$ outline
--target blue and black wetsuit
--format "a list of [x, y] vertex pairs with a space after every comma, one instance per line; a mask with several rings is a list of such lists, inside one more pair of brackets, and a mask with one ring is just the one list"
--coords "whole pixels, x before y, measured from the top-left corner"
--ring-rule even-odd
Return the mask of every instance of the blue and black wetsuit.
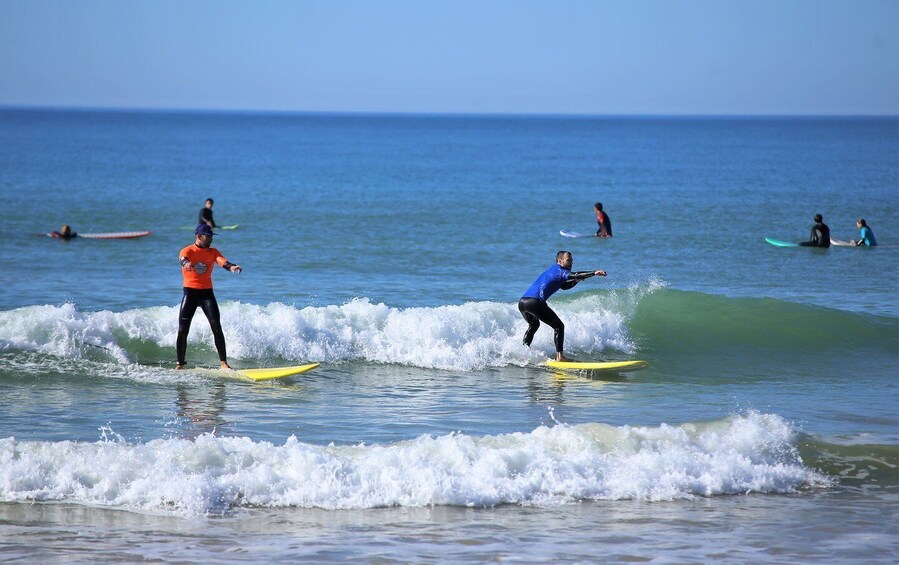
[[872, 230], [868, 226], [864, 226], [860, 228], [860, 238], [856, 245], [859, 246], [870, 246], [868, 247], [878, 246]]
[[580, 281], [593, 276], [596, 272], [572, 272], [562, 267], [558, 264], [554, 264], [540, 275], [519, 300], [518, 307], [528, 326], [523, 339], [525, 345], [530, 346], [532, 340], [542, 321], [554, 329], [554, 343], [557, 352], [562, 352], [564, 343], [564, 325], [556, 314], [547, 304], [547, 299], [553, 294], [560, 289], [566, 290], [572, 288]]

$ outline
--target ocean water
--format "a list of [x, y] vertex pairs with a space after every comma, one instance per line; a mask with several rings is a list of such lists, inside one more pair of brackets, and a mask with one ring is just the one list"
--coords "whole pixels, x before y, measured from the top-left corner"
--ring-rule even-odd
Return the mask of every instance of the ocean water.
[[[173, 560], [185, 562], [258, 561], [475, 562], [896, 562], [899, 558], [899, 235], [899, 119], [890, 118], [657, 118], [442, 116], [45, 111], [0, 109], [0, 435], [0, 548], [4, 560], [35, 562]], [[240, 227], [220, 232], [213, 244], [245, 272], [213, 274], [231, 363], [238, 368], [321, 362], [313, 372], [277, 382], [252, 383], [200, 371], [173, 371], [181, 281], [177, 252], [191, 241], [198, 211], [207, 197], [215, 198], [215, 221]], [[555, 372], [540, 365], [553, 351], [551, 329], [541, 328], [530, 350], [520, 343], [525, 324], [515, 306], [521, 294], [562, 248], [572, 251], [575, 269], [609, 271], [549, 300], [566, 325], [566, 355], [580, 359], [646, 359], [648, 368], [623, 375]], [[855, 219], [866, 217], [880, 248], [773, 248], [764, 237], [802, 241], [820, 212], [837, 239], [856, 239]], [[189, 337], [188, 364], [210, 368], [217, 360], [207, 322], [198, 312]], [[65, 223], [82, 233], [152, 229], [143, 239], [61, 241], [41, 236]], [[593, 233], [595, 201], [602, 201], [613, 222], [615, 238], [562, 238], [559, 229]]]

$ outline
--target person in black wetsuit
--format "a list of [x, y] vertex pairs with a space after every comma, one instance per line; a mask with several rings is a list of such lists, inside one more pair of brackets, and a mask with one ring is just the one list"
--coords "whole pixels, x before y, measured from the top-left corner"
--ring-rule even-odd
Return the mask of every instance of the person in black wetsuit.
[[556, 263], [545, 270], [527, 290], [519, 301], [518, 307], [528, 326], [523, 339], [523, 344], [529, 347], [541, 321], [547, 324], [554, 329], [554, 341], [557, 361], [567, 361], [563, 354], [564, 336], [564, 324], [546, 302], [551, 295], [560, 289], [568, 290], [572, 288], [579, 282], [593, 276], [606, 276], [606, 272], [602, 270], [579, 272], [571, 272], [573, 261], [571, 253], [565, 250], [557, 252]]
[[206, 224], [211, 228], [215, 228], [217, 227], [214, 221], [213, 216], [212, 208], [214, 204], [214, 200], [211, 198], [207, 198], [205, 202], [204, 207], [200, 209], [199, 215], [198, 224]]
[[814, 247], [829, 248], [831, 244], [829, 227], [823, 223], [823, 218], [821, 214], [816, 214], [814, 217], [815, 224], [811, 230], [809, 241], [799, 243], [800, 246], [809, 246]]
[[65, 240], [69, 240], [77, 237], [77, 233], [71, 230], [71, 228], [67, 223], [61, 227], [59, 231], [52, 231], [50, 234], [51, 237]]

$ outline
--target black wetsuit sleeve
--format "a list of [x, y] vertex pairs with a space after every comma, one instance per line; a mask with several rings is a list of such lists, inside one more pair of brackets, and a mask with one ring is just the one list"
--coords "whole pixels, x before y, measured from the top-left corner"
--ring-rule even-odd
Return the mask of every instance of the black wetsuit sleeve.
[[561, 288], [564, 290], [568, 290], [574, 287], [577, 283], [596, 275], [594, 271], [587, 271], [585, 272], [571, 272], [567, 280], [562, 284]]

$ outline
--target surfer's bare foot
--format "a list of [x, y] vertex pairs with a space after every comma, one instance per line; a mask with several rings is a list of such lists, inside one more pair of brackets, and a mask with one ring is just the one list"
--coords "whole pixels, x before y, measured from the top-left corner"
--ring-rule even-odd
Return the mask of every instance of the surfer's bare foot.
[[556, 354], [556, 361], [563, 362], [570, 362], [570, 360], [564, 356], [561, 352], [560, 352]]
[[220, 364], [220, 369], [225, 370], [233, 370], [231, 366], [225, 361], [221, 361]]
[[183, 370], [185, 366], [185, 365], [180, 363], [176, 365], [175, 370]]

